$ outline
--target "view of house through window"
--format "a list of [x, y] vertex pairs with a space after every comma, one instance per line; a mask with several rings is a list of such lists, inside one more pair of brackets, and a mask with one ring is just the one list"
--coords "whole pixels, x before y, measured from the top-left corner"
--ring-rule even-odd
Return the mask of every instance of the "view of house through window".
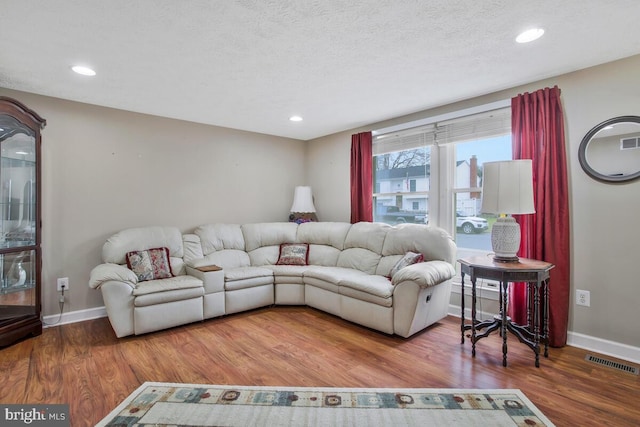
[[374, 221], [383, 222], [391, 224], [406, 223], [427, 223], [427, 217], [430, 170], [430, 147], [425, 146], [419, 148], [382, 154], [374, 157]]
[[487, 162], [512, 159], [510, 121], [510, 108], [501, 109], [431, 124], [417, 128], [375, 136], [373, 149], [374, 191], [374, 221], [391, 224], [410, 223], [426, 223], [444, 228], [454, 236], [458, 249], [458, 257], [491, 252], [491, 228], [496, 219], [495, 215], [483, 214], [481, 210], [483, 164]]
[[486, 162], [512, 159], [511, 134], [505, 136], [463, 142], [455, 144], [456, 160], [456, 169], [455, 180], [452, 191], [454, 195], [455, 211], [455, 240], [458, 247], [459, 256], [470, 256], [479, 252], [486, 253], [491, 252], [492, 248], [491, 239], [491, 228], [496, 219], [495, 215], [481, 213], [482, 182], [483, 164]]

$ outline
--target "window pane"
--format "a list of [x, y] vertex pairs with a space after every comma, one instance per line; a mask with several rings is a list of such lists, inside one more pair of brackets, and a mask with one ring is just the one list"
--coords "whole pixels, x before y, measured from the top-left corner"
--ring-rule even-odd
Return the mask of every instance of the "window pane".
[[491, 227], [496, 219], [495, 215], [481, 213], [481, 195], [483, 164], [487, 162], [512, 159], [511, 135], [496, 138], [484, 139], [456, 144], [456, 168], [454, 188], [455, 198], [455, 221], [456, 227], [455, 240], [458, 247], [458, 256], [467, 256], [480, 253], [487, 253], [492, 251], [491, 240]]
[[430, 156], [431, 151], [429, 146], [419, 148], [376, 155], [373, 160], [374, 170], [374, 221], [395, 224], [409, 222], [425, 223], [428, 210], [428, 193], [430, 186]]

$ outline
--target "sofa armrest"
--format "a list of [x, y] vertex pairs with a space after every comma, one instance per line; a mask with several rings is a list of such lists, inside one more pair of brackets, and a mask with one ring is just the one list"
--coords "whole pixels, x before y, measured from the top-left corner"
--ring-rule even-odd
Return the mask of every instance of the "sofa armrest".
[[435, 260], [437, 261], [431, 261], [413, 264], [403, 268], [396, 272], [392, 278], [392, 284], [395, 286], [405, 281], [411, 281], [416, 283], [421, 287], [428, 287], [436, 285], [452, 278], [455, 276], [455, 268], [448, 262]]
[[196, 268], [186, 266], [186, 271], [188, 275], [193, 276], [201, 280], [202, 280], [205, 292], [207, 294], [224, 291], [224, 270], [220, 269], [215, 271], [202, 271]]
[[134, 272], [122, 265], [110, 263], [106, 263], [97, 266], [91, 271], [90, 276], [89, 287], [95, 289], [99, 289], [103, 283], [110, 281], [122, 282], [128, 284], [132, 289], [136, 287], [138, 279]]

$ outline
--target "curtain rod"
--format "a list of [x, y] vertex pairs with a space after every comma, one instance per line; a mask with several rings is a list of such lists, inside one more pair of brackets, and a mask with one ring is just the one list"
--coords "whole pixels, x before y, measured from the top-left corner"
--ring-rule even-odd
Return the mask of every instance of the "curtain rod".
[[399, 131], [406, 130], [412, 128], [432, 124], [441, 121], [454, 119], [470, 115], [497, 109], [509, 107], [511, 104], [511, 98], [503, 100], [468, 108], [460, 110], [454, 112], [446, 113], [436, 116], [425, 118], [387, 127], [373, 130], [372, 133], [374, 136]]

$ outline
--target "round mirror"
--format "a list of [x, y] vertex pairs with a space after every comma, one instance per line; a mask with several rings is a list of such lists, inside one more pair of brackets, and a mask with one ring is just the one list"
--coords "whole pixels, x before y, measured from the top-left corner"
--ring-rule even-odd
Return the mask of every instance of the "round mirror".
[[597, 125], [586, 134], [579, 147], [579, 161], [584, 171], [593, 178], [605, 182], [621, 182], [634, 180], [640, 177], [640, 116], [622, 116], [607, 120]]

